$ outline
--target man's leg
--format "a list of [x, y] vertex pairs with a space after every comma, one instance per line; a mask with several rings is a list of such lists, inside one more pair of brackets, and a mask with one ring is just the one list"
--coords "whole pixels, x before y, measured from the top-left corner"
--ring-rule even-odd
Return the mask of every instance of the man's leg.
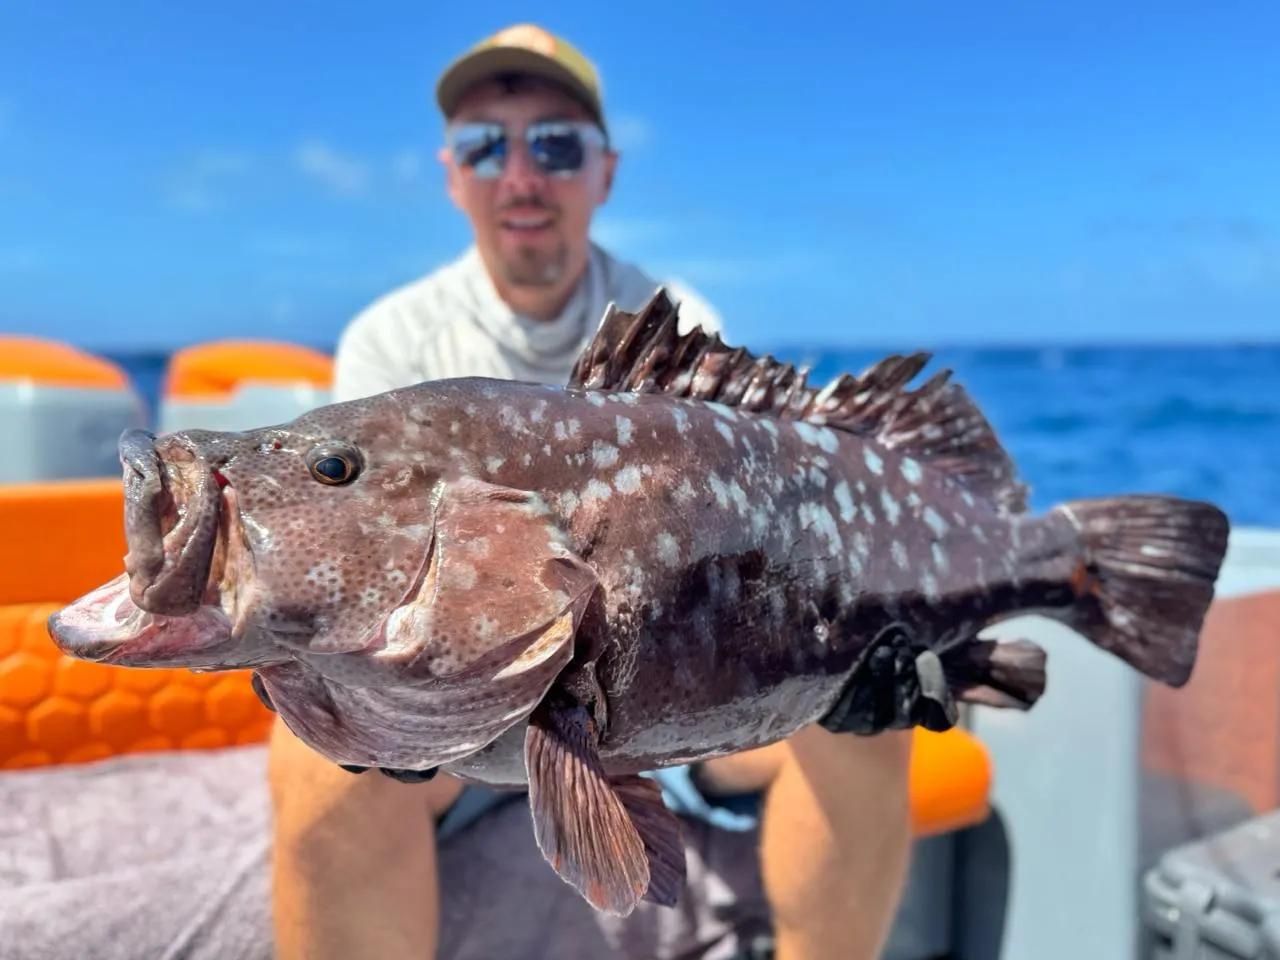
[[767, 789], [761, 825], [761, 869], [777, 936], [777, 960], [875, 960], [887, 939], [905, 883], [911, 848], [908, 785], [912, 732], [890, 732], [871, 737], [830, 733], [815, 725], [800, 731], [784, 743], [705, 764], [698, 777], [707, 789], [728, 793]]
[[427, 960], [435, 956], [439, 921], [434, 821], [461, 792], [461, 784], [444, 774], [423, 784], [402, 784], [373, 770], [354, 776], [301, 743], [277, 717], [270, 742], [269, 773], [274, 816], [273, 905], [277, 956], [282, 960], [369, 957]]

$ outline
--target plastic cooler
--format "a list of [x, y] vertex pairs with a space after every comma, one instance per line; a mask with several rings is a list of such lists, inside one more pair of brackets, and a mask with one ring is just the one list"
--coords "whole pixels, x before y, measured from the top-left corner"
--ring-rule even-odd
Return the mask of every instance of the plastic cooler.
[[113, 364], [62, 343], [33, 337], [1, 336], [0, 341], [0, 443], [7, 455], [0, 459], [0, 483], [15, 483], [49, 479], [120, 475], [115, 443], [122, 430], [145, 425], [145, 408], [122, 370]]
[[1144, 917], [1148, 933], [1148, 957], [1152, 960], [1275, 960], [1280, 957], [1280, 812], [1273, 812], [1202, 840], [1170, 850], [1146, 875], [1144, 885]]
[[169, 432], [185, 429], [234, 430], [249, 429], [288, 422], [310, 410], [331, 402], [332, 360], [327, 354], [298, 345], [269, 341], [234, 340], [195, 345], [176, 352], [169, 362], [159, 410], [158, 431]]

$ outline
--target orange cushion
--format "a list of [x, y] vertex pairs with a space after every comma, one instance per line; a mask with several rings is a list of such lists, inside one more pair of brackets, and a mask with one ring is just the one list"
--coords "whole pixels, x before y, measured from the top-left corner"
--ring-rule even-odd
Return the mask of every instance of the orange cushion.
[[178, 669], [129, 669], [86, 662], [63, 656], [47, 635], [46, 620], [61, 604], [16, 604], [0, 607], [0, 770], [96, 760], [114, 755], [173, 749], [204, 749], [265, 741], [273, 718], [251, 689], [248, 671], [198, 674]]
[[0, 604], [40, 601], [70, 601], [117, 576], [124, 568], [125, 545], [122, 480], [111, 478], [0, 485], [0, 527], [10, 548], [0, 552]]
[[170, 359], [164, 387], [165, 397], [190, 399], [228, 396], [244, 381], [268, 384], [290, 384], [305, 383], [320, 388], [328, 388], [332, 380], [333, 361], [331, 357], [321, 352], [294, 344], [265, 341], [229, 340], [196, 345], [177, 351]]
[[0, 380], [21, 380], [51, 386], [98, 388], [125, 388], [129, 380], [122, 369], [106, 360], [89, 354], [63, 343], [36, 337], [0, 336]]
[[989, 795], [992, 778], [992, 763], [986, 748], [971, 734], [959, 727], [938, 734], [917, 728], [914, 733], [910, 772], [910, 801], [913, 829], [916, 836], [931, 836], [974, 825], [986, 819], [990, 811]]

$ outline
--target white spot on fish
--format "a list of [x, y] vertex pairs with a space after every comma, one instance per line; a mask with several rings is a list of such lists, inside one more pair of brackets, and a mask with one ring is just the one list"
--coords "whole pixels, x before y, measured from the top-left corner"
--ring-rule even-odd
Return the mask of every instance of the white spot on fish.
[[669, 568], [676, 568], [680, 562], [680, 556], [679, 545], [674, 536], [666, 532], [658, 534], [655, 544], [658, 559]]
[[532, 462], [532, 455], [527, 453], [522, 456], [522, 465], [525, 467], [529, 467]]
[[900, 504], [891, 496], [887, 490], [881, 490], [881, 503], [885, 513], [891, 525], [896, 525], [900, 516], [901, 510]]
[[757, 505], [751, 514], [751, 527], [753, 536], [757, 538], [763, 537], [768, 528], [771, 510], [763, 505]]
[[450, 424], [450, 433], [453, 435], [457, 435], [460, 430], [460, 422], [455, 421]]
[[834, 495], [839, 508], [841, 521], [848, 523], [855, 517], [856, 511], [847, 481], [841, 480], [834, 490]]
[[596, 479], [592, 479], [586, 486], [582, 498], [581, 502], [585, 504], [593, 500], [608, 500], [612, 493], [611, 488], [606, 484]]
[[496, 472], [502, 467], [505, 462], [505, 458], [493, 456], [486, 459], [486, 467], [491, 472]]
[[551, 456], [551, 449], [550, 444], [544, 444], [542, 449], [544, 456]]
[[919, 462], [909, 457], [905, 457], [901, 462], [900, 469], [903, 476], [911, 485], [918, 485], [922, 479], [922, 472]]
[[938, 599], [938, 582], [935, 576], [931, 572], [927, 571], [922, 572], [920, 578], [923, 591], [927, 599], [931, 601]]
[[618, 448], [599, 440], [593, 442], [592, 453], [593, 464], [598, 468], [607, 468], [616, 463], [619, 457]]
[[729, 488], [729, 493], [740, 515], [745, 516], [750, 511], [750, 506], [745, 492], [736, 479], [731, 481]]
[[639, 469], [634, 466], [628, 466], [619, 470], [615, 476], [614, 484], [620, 493], [633, 493], [639, 490], [641, 485], [641, 475]]
[[777, 426], [768, 418], [757, 421], [762, 429], [773, 437], [776, 438], [778, 434]]
[[947, 533], [949, 526], [945, 520], [931, 506], [924, 509], [923, 516], [923, 520], [930, 528], [936, 536], [941, 537]]
[[633, 430], [633, 426], [632, 422], [629, 418], [621, 416], [616, 416], [615, 421], [617, 432], [617, 442], [620, 447], [629, 445], [631, 441]]
[[863, 564], [862, 559], [856, 552], [852, 552], [847, 555], [847, 565], [851, 575], [856, 578], [861, 576], [863, 572]]
[[571, 517], [576, 510], [579, 504], [579, 498], [575, 493], [567, 491], [560, 494], [558, 498], [559, 507], [562, 514], [567, 518]]
[[878, 521], [869, 502], [863, 501], [860, 506], [863, 517], [867, 525], [873, 525]]
[[828, 507], [810, 502], [801, 505], [799, 511], [799, 520], [802, 527], [812, 527], [826, 540], [829, 548], [833, 551], [841, 551], [843, 547], [839, 533], [839, 529]]
[[548, 403], [544, 400], [539, 400], [533, 406], [530, 411], [530, 420], [534, 423], [542, 423]]
[[810, 466], [809, 476], [811, 483], [820, 488], [825, 488], [827, 484], [828, 480], [827, 474], [823, 470], [816, 466]]
[[726, 424], [717, 420], [713, 425], [716, 429], [729, 445], [733, 447], [735, 440], [733, 430]]
[[972, 508], [976, 505], [974, 499], [970, 492], [966, 489], [961, 489], [960, 496], [962, 500], [968, 507]]
[[733, 409], [726, 405], [718, 402], [709, 402], [705, 405], [719, 416], [732, 422], [738, 420], [738, 415]]
[[906, 549], [900, 541], [894, 540], [891, 546], [891, 552], [894, 560], [901, 569], [906, 570], [908, 566], [908, 559]]
[[450, 574], [453, 585], [465, 590], [473, 588], [477, 580], [477, 571], [471, 564], [455, 560], [450, 566]]
[[727, 508], [729, 502], [728, 495], [728, 489], [720, 479], [717, 474], [713, 473], [708, 477], [708, 482], [718, 504], [722, 508]]
[[913, 491], [907, 494], [906, 500], [909, 506], [914, 510], [918, 510], [921, 506], [923, 502], [920, 496], [915, 492]]
[[675, 489], [675, 499], [679, 502], [686, 503], [694, 499], [696, 494], [688, 477], [683, 477], [681, 484]]
[[881, 475], [883, 471], [883, 459], [868, 447], [864, 451], [864, 460], [869, 470], [876, 475]]
[[588, 402], [597, 407], [603, 407], [606, 403], [605, 397], [600, 393], [592, 391], [588, 391], [586, 395]]
[[523, 418], [518, 411], [508, 405], [503, 405], [499, 411], [499, 421], [504, 427], [517, 432], [528, 432]]
[[949, 568], [949, 561], [946, 553], [939, 543], [933, 543], [931, 549], [933, 559], [935, 565], [940, 572], [946, 572]]
[[676, 425], [677, 430], [681, 435], [688, 431], [689, 427], [689, 422], [688, 415], [682, 407], [674, 405], [671, 409], [671, 413]]

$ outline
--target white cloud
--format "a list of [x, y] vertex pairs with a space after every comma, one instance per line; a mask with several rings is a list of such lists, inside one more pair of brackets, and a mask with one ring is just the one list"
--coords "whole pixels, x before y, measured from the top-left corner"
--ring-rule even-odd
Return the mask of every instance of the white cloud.
[[365, 192], [369, 183], [369, 171], [364, 163], [341, 154], [324, 142], [313, 140], [301, 144], [295, 152], [295, 162], [300, 170], [336, 194], [351, 196]]
[[636, 150], [648, 146], [653, 140], [653, 129], [649, 121], [640, 115], [623, 112], [607, 118], [611, 142], [620, 151]]

